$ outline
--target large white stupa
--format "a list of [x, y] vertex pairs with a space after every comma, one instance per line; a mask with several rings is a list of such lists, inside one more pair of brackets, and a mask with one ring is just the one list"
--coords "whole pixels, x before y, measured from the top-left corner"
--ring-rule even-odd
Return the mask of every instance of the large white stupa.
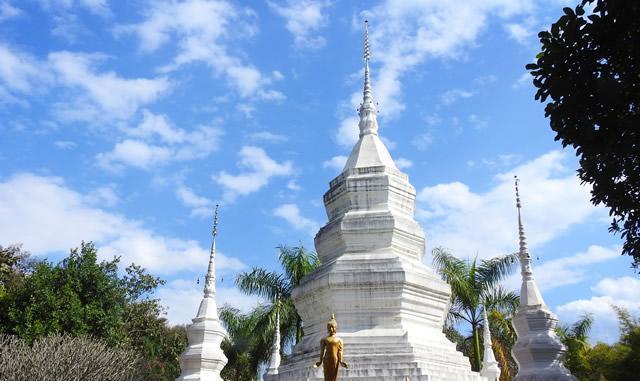
[[350, 364], [350, 369], [340, 369], [340, 380], [387, 381], [430, 381], [487, 380], [470, 369], [470, 363], [441, 332], [450, 302], [450, 287], [430, 268], [424, 265], [425, 238], [423, 230], [414, 219], [416, 193], [406, 174], [399, 171], [385, 146], [378, 135], [377, 110], [373, 99], [370, 79], [368, 38], [365, 37], [365, 72], [363, 102], [359, 110], [359, 138], [341, 174], [330, 182], [330, 188], [323, 197], [329, 222], [315, 236], [315, 247], [323, 265], [302, 280], [293, 293], [294, 303], [304, 322], [304, 338], [293, 349], [293, 353], [280, 364], [277, 374], [265, 374], [264, 381], [285, 381], [322, 380], [322, 370], [313, 368], [314, 362], [318, 361], [320, 339], [326, 335], [326, 323], [333, 312], [338, 322], [338, 336], [344, 341], [344, 360]]

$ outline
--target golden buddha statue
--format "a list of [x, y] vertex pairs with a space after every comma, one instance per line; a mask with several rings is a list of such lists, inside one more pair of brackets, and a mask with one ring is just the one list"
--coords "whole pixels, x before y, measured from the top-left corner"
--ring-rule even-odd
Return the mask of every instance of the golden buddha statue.
[[337, 322], [333, 313], [332, 316], [327, 325], [328, 336], [322, 339], [320, 343], [320, 360], [314, 365], [317, 367], [323, 364], [324, 381], [338, 381], [338, 372], [339, 366], [343, 366], [344, 368], [348, 368], [348, 364], [344, 362], [342, 358], [343, 354], [343, 343], [341, 339], [336, 336], [337, 330]]

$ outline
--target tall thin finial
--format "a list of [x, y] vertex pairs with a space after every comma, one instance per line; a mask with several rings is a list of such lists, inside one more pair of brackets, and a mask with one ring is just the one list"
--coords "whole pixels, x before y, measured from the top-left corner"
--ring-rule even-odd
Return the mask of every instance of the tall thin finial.
[[520, 197], [519, 192], [519, 185], [520, 179], [516, 176], [514, 176], [515, 189], [516, 195], [516, 205], [518, 212], [518, 220], [519, 242], [519, 253], [521, 257], [525, 257], [529, 258], [529, 254], [527, 246], [526, 237], [524, 230], [524, 227], [522, 222], [521, 211], [522, 206]]
[[370, 58], [369, 42], [368, 29], [368, 20], [365, 20], [365, 31], [364, 50], [364, 59], [368, 61]]
[[218, 214], [219, 204], [216, 204], [214, 214], [214, 220], [213, 229], [212, 233], [214, 241], [217, 235], [218, 216]]
[[214, 222], [212, 232], [212, 242], [210, 251], [210, 255], [207, 274], [205, 278], [205, 282], [204, 293], [205, 297], [214, 297], [216, 292], [215, 287], [215, 268], [216, 246], [216, 242], [218, 222], [218, 211], [220, 205], [216, 204], [214, 212]]
[[360, 137], [367, 134], [372, 134], [377, 135], [378, 127], [376, 116], [377, 112], [376, 106], [373, 99], [371, 81], [370, 77], [369, 62], [371, 54], [370, 50], [368, 28], [368, 20], [365, 20], [364, 56], [365, 64], [364, 80], [363, 99], [359, 109], [360, 123], [359, 121]]

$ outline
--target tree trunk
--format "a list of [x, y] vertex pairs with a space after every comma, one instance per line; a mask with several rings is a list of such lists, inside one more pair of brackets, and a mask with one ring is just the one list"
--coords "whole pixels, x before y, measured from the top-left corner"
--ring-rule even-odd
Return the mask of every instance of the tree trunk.
[[302, 323], [300, 318], [297, 318], [296, 321], [296, 344], [298, 344], [302, 338], [303, 334], [302, 329]]
[[479, 335], [479, 328], [475, 323], [473, 326], [472, 324], [473, 334], [474, 351], [475, 367], [474, 371], [479, 371], [481, 367], [481, 361], [482, 363], [481, 356], [480, 348]]

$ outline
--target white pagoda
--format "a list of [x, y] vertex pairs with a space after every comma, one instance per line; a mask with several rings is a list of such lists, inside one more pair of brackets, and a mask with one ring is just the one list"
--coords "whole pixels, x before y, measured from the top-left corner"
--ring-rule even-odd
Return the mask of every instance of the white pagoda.
[[487, 378], [488, 381], [495, 381], [499, 380], [501, 372], [493, 350], [492, 342], [489, 325], [489, 321], [486, 310], [483, 306], [483, 314], [484, 324], [483, 333], [484, 353], [481, 371], [480, 372], [481, 375]]
[[443, 326], [450, 304], [450, 286], [422, 262], [425, 250], [425, 234], [414, 218], [416, 192], [405, 174], [399, 171], [384, 144], [378, 136], [377, 110], [373, 99], [370, 79], [368, 35], [365, 35], [365, 71], [363, 100], [359, 110], [359, 138], [341, 174], [331, 181], [323, 200], [329, 220], [315, 236], [315, 246], [322, 265], [303, 279], [293, 293], [294, 303], [304, 322], [304, 338], [293, 349], [292, 355], [283, 360], [276, 374], [265, 374], [264, 381], [322, 381], [322, 370], [313, 368], [314, 362], [318, 361], [320, 339], [326, 335], [326, 321], [334, 312], [338, 325], [338, 336], [344, 341], [344, 358], [351, 368], [340, 370], [340, 380], [384, 381], [478, 381], [487, 379], [470, 370], [470, 363], [443, 334]]
[[205, 278], [204, 295], [199, 307], [196, 317], [192, 319], [192, 323], [187, 327], [188, 345], [180, 359], [181, 374], [175, 381], [222, 381], [220, 372], [228, 361], [221, 348], [221, 344], [227, 333], [220, 323], [217, 312], [215, 279], [216, 235], [217, 237], [218, 206], [216, 205], [214, 217], [213, 237], [207, 273]]
[[545, 303], [534, 279], [524, 228], [521, 216], [521, 205], [518, 187], [518, 181], [517, 176], [515, 181], [516, 195], [516, 202], [518, 213], [519, 243], [519, 257], [521, 268], [522, 281], [520, 293], [520, 304], [513, 319], [513, 324], [518, 336], [517, 340], [512, 349], [512, 354], [519, 368], [514, 381], [578, 381], [564, 366], [562, 361], [565, 349], [555, 333], [558, 320], [555, 314], [549, 310]]

